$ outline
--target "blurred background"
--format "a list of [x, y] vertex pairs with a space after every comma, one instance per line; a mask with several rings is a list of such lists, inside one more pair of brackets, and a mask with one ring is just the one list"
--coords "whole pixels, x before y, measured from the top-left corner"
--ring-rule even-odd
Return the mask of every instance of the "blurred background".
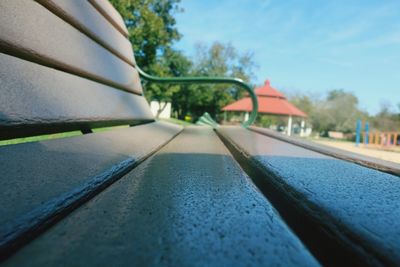
[[[223, 0], [219, 1], [203, 0], [110, 0], [123, 17], [128, 28], [137, 63], [145, 71], [156, 76], [234, 76], [254, 85], [260, 105], [256, 126], [266, 128], [359, 153], [400, 163], [400, 1], [331, 1]], [[237, 124], [246, 119], [251, 108], [250, 102], [244, 91], [228, 85], [181, 85], [171, 86], [148, 83], [143, 87], [156, 117], [184, 124], [194, 123], [207, 111], [219, 124]]]

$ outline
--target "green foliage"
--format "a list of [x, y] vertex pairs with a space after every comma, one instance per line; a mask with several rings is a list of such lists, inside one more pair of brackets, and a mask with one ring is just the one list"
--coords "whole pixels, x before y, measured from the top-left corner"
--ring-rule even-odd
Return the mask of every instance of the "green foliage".
[[370, 118], [369, 121], [370, 121], [372, 130], [387, 131], [396, 131], [398, 132], [400, 130], [400, 103], [398, 108], [399, 110], [397, 114], [389, 103], [383, 102], [382, 101], [380, 110], [375, 116]]
[[323, 134], [329, 131], [340, 131], [345, 133], [349, 133], [354, 131], [357, 119], [366, 119], [368, 115], [358, 108], [358, 98], [353, 94], [340, 89], [336, 89], [330, 91], [325, 99], [302, 94], [298, 94], [290, 97], [290, 101], [305, 112], [309, 116], [307, 120], [311, 123], [314, 130]]
[[179, 0], [111, 0], [111, 2], [121, 15], [124, 20], [129, 32], [129, 39], [132, 44], [136, 60], [142, 69], [148, 71], [151, 65], [156, 63], [157, 57], [164, 54], [165, 50], [170, 49], [173, 42], [180, 39], [180, 34], [175, 26], [176, 22], [173, 13], [181, 11], [178, 7]]
[[[145, 71], [153, 75], [160, 76], [164, 76], [179, 75], [185, 72], [191, 65], [190, 61], [184, 57], [181, 53], [172, 49], [173, 42], [180, 39], [180, 34], [175, 26], [176, 22], [173, 13], [181, 11], [178, 7], [180, 0], [111, 0], [112, 3], [120, 13], [124, 20], [129, 32], [129, 39], [132, 44], [137, 64]], [[144, 85], [146, 98], [151, 101], [165, 102], [170, 101], [173, 94], [181, 88], [177, 85], [174, 86], [146, 83]], [[162, 106], [158, 112], [157, 117], [162, 112], [163, 108]]]
[[279, 128], [280, 127], [286, 127], [287, 123], [287, 118], [282, 116], [278, 116], [270, 115], [259, 114], [257, 118], [255, 123], [259, 126], [269, 128], [267, 127], [275, 126]]
[[398, 131], [400, 128], [400, 106], [399, 109], [399, 114], [396, 114], [387, 103], [383, 103], [380, 112], [374, 116], [370, 116], [367, 112], [360, 110], [358, 106], [358, 100], [355, 95], [342, 89], [330, 90], [325, 99], [305, 94], [296, 94], [289, 97], [291, 102], [308, 114], [308, 122], [312, 124], [313, 130], [322, 134], [325, 134], [329, 131], [340, 131], [346, 133], [350, 133], [355, 131], [356, 121], [360, 119], [365, 122], [369, 120], [372, 131]]
[[[196, 55], [194, 63], [180, 52], [173, 49], [172, 44], [179, 39], [180, 35], [175, 25], [174, 13], [181, 11], [178, 6], [180, 0], [111, 0], [111, 2], [121, 14], [129, 31], [129, 38], [132, 44], [137, 63], [143, 70], [153, 75], [166, 77], [171, 76], [217, 76], [238, 77], [248, 82], [253, 76], [252, 70], [255, 67], [251, 53], [239, 54], [233, 46], [229, 44], [215, 43], [210, 46], [199, 44], [196, 48]], [[166, 102], [172, 101], [172, 109], [179, 119], [183, 119], [188, 116], [195, 120], [207, 111], [215, 118], [220, 119], [219, 114], [222, 107], [243, 96], [243, 90], [227, 85], [164, 85], [152, 83], [144, 83], [146, 98], [151, 101]], [[159, 113], [163, 110], [161, 106]]]
[[175, 118], [170, 118], [168, 119], [162, 119], [160, 120], [168, 122], [184, 126], [189, 126], [194, 124], [183, 120], [173, 119]]
[[[193, 64], [187, 74], [193, 76], [214, 76], [237, 77], [249, 82], [253, 75], [253, 70], [255, 66], [251, 53], [240, 54], [232, 45], [216, 42], [211, 45], [199, 44], [196, 47], [196, 56]], [[208, 112], [211, 116], [219, 121], [223, 118], [220, 112], [222, 107], [242, 97], [244, 93], [242, 89], [222, 84], [214, 85], [200, 84], [198, 85], [192, 85], [181, 87], [179, 91], [175, 92], [172, 98], [172, 105], [179, 118], [183, 119], [185, 115], [189, 115], [196, 121], [204, 112]]]
[[83, 134], [79, 131], [69, 131], [71, 132], [67, 132], [52, 134], [41, 135], [28, 137], [19, 138], [4, 140], [0, 140], [0, 146], [17, 144], [31, 142], [36, 142], [40, 141], [53, 139], [57, 139], [75, 136], [81, 135]]
[[320, 121], [325, 125], [326, 130], [332, 130], [344, 132], [346, 133], [353, 132], [356, 124], [357, 119], [365, 119], [368, 115], [359, 110], [358, 105], [358, 101], [357, 97], [353, 94], [342, 90], [331, 90], [328, 94], [327, 100], [324, 102], [324, 106], [319, 108], [321, 117]]

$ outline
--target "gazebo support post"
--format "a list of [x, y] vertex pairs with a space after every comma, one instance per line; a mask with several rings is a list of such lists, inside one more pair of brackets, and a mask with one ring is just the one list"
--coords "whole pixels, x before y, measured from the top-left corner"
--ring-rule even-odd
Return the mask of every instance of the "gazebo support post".
[[290, 114], [288, 118], [287, 134], [289, 136], [291, 136], [292, 126], [292, 117]]
[[247, 121], [249, 117], [249, 113], [247, 111], [244, 115], [244, 121]]
[[302, 118], [301, 123], [300, 136], [303, 137], [305, 133], [305, 120], [303, 119]]

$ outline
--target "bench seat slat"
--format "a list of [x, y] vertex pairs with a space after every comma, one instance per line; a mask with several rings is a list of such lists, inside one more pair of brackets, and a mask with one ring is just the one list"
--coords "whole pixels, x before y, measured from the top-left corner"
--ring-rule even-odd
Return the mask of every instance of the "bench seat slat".
[[400, 207], [399, 203], [400, 195], [400, 181], [399, 177], [321, 154], [263, 135], [247, 130], [236, 127], [222, 127], [218, 131], [228, 143], [233, 144], [234, 150], [249, 162], [251, 167], [260, 170], [263, 174], [263, 178], [275, 187], [279, 194], [291, 198], [296, 207], [317, 220], [326, 230], [344, 242], [368, 264], [375, 265], [386, 264], [396, 266], [400, 264]]
[[[118, 90], [102, 84], [60, 71], [4, 54], [0, 54], [0, 104], [1, 108], [0, 115], [0, 139], [12, 138], [44, 133], [79, 129], [124, 124], [134, 124], [138, 122], [153, 120], [153, 116], [144, 97]], [[135, 79], [140, 80], [136, 75]]]
[[284, 223], [269, 203], [257, 190], [233, 159], [211, 128], [205, 127], [187, 128], [171, 142], [124, 177], [19, 251], [5, 263], [5, 266], [23, 266], [29, 262], [29, 266], [55, 265], [80, 266], [92, 266], [101, 265], [107, 262], [117, 266], [239, 266], [319, 266], [316, 261]]
[[109, 51], [48, 10], [37, 2], [29, 0], [2, 0], [0, 3], [0, 52], [6, 53], [71, 73], [125, 90], [140, 94], [142, 93], [142, 89], [136, 78], [138, 73], [133, 67], [113, 54]]
[[68, 138], [0, 147], [0, 187], [2, 191], [1, 196], [0, 215], [0, 255], [2, 256], [36, 233], [36, 229], [44, 228], [56, 218], [97, 192], [131, 169], [147, 156], [158, 149], [181, 131], [182, 127], [159, 122], [149, 124]]
[[269, 129], [253, 126], [248, 128], [263, 135], [269, 136], [276, 139], [291, 143], [297, 146], [303, 147], [309, 150], [312, 150], [322, 154], [328, 155], [333, 157], [356, 163], [361, 165], [399, 176], [400, 176], [400, 164], [395, 163], [376, 158], [371, 157], [336, 148], [307, 140], [303, 138], [299, 138], [291, 136], [290, 137]]
[[124, 22], [121, 16], [114, 8], [109, 2], [108, 0], [87, 0], [101, 13], [102, 13], [105, 18], [110, 21], [110, 23], [124, 35], [128, 38], [129, 34]]
[[132, 46], [128, 39], [123, 35], [101, 14], [87, 1], [76, 1], [54, 0], [36, 0], [58, 16], [62, 18], [66, 21], [71, 24], [82, 32], [89, 36], [97, 42], [104, 46], [115, 54], [129, 63], [135, 65], [134, 57], [132, 50]]

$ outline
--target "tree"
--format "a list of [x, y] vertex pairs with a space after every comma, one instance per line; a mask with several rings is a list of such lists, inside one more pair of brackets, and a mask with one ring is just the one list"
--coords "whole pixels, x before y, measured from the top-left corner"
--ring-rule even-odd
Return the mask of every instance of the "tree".
[[309, 115], [309, 116], [313, 114], [315, 107], [316, 102], [318, 102], [316, 98], [312, 96], [304, 94], [298, 93], [297, 94], [290, 96], [289, 97], [290, 102], [297, 107], [298, 107], [304, 112]]
[[121, 15], [123, 17], [129, 33], [129, 39], [132, 44], [136, 60], [139, 66], [143, 69], [147, 71], [150, 66], [156, 63], [157, 57], [164, 55], [166, 50], [171, 49], [173, 42], [179, 40], [181, 36], [176, 27], [176, 21], [173, 14], [180, 11], [178, 5], [181, 0], [111, 0], [111, 2]]
[[[170, 76], [186, 70], [190, 62], [178, 51], [174, 51], [172, 45], [175, 41], [179, 40], [181, 36], [176, 27], [176, 22], [173, 14], [180, 11], [178, 5], [181, 0], [111, 0], [111, 2], [119, 12], [123, 18], [129, 33], [129, 39], [132, 44], [137, 64], [145, 71], [153, 75], [160, 76]], [[156, 116], [157, 118], [165, 107], [167, 101], [171, 101], [172, 94], [179, 89], [179, 86], [164, 85], [148, 83], [144, 82], [145, 92], [146, 98], [151, 101], [153, 100], [158, 101], [161, 108], [157, 112]], [[182, 66], [183, 70], [177, 70]], [[177, 61], [182, 62], [177, 65]], [[165, 103], [162, 107], [161, 102]]]
[[[153, 71], [164, 77], [172, 76], [177, 77], [181, 77], [188, 76], [191, 70], [192, 62], [179, 51], [169, 50], [159, 59], [158, 63], [153, 65], [153, 68], [157, 67], [158, 69]], [[183, 85], [162, 85], [155, 83], [147, 83], [146, 86], [146, 95], [148, 99], [154, 100], [159, 103], [159, 108], [157, 112], [156, 117], [158, 118], [161, 113], [165, 108], [168, 102], [172, 102], [173, 95], [180, 91], [184, 90], [185, 86]]]
[[289, 101], [308, 115], [308, 123], [311, 124], [313, 129], [318, 132], [325, 131], [327, 127], [325, 124], [324, 118], [321, 118], [321, 114], [320, 112], [323, 108], [323, 101], [320, 97], [316, 95], [312, 95], [301, 93], [297, 93], [293, 95], [288, 94], [289, 96]]
[[[230, 44], [224, 44], [216, 42], [211, 45], [199, 44], [196, 47], [196, 54], [193, 65], [189, 74], [193, 76], [214, 76], [239, 77], [248, 82], [252, 78], [255, 65], [251, 54], [247, 53], [241, 54]], [[233, 86], [224, 84], [213, 85], [203, 84], [198, 85], [191, 85], [183, 87], [173, 95], [173, 108], [178, 114], [178, 118], [184, 118], [186, 114], [196, 119], [201, 116], [204, 112], [208, 112], [219, 121], [219, 116], [222, 107], [243, 96], [243, 90]]]
[[298, 94], [293, 97], [290, 97], [290, 101], [308, 114], [308, 118], [314, 130], [323, 134], [325, 134], [329, 131], [339, 131], [347, 133], [354, 132], [357, 119], [367, 120], [368, 114], [362, 111], [358, 107], [358, 100], [355, 95], [342, 89], [336, 89], [328, 92], [328, 93], [325, 99], [302, 94]]
[[338, 90], [333, 90], [328, 93], [327, 101], [325, 103], [325, 114], [330, 126], [328, 130], [332, 130], [344, 132], [354, 132], [355, 127], [357, 119], [365, 119], [366, 115], [359, 110], [358, 105], [358, 98], [353, 94], [349, 92], [345, 92], [342, 88]]
[[[171, 45], [181, 37], [177, 29], [174, 14], [181, 11], [179, 7], [180, 0], [111, 0], [111, 2], [121, 14], [129, 31], [129, 39], [132, 44], [137, 64], [145, 71], [153, 75], [162, 76], [234, 76], [249, 82], [253, 75], [252, 71], [255, 66], [250, 53], [239, 54], [233, 46], [229, 44], [214, 43], [210, 46], [200, 45], [196, 46], [197, 55], [194, 64], [179, 51], [174, 50]], [[148, 100], [155, 100], [159, 102], [161, 107], [157, 113], [160, 114], [163, 108], [161, 102], [172, 101], [172, 107], [181, 119], [188, 115], [197, 118], [207, 111], [213, 116], [217, 116], [223, 106], [235, 99], [242, 97], [244, 93], [242, 89], [227, 85], [165, 85], [148, 83], [144, 82], [145, 94]]]
[[386, 131], [399, 131], [400, 127], [400, 115], [395, 112], [390, 103], [391, 102], [384, 101], [381, 103], [381, 107], [380, 110], [375, 116], [371, 118], [371, 125], [373, 130]]

